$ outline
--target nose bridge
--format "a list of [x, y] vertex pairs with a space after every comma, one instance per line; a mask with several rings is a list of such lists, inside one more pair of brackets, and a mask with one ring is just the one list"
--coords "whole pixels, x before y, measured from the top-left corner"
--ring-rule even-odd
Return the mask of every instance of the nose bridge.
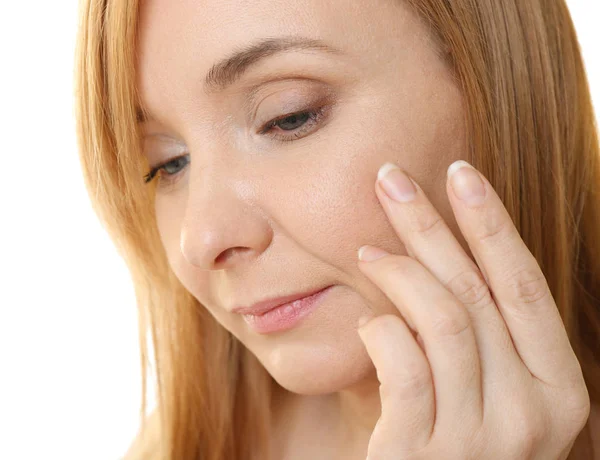
[[241, 257], [249, 257], [254, 253], [258, 254], [268, 245], [271, 237], [270, 228], [267, 222], [251, 203], [252, 197], [247, 194], [247, 188], [232, 156], [218, 156], [213, 153], [206, 161], [196, 163], [197, 169], [193, 169], [191, 161], [188, 182], [188, 192], [180, 234], [180, 250], [188, 263], [202, 269], [222, 269], [234, 263]]

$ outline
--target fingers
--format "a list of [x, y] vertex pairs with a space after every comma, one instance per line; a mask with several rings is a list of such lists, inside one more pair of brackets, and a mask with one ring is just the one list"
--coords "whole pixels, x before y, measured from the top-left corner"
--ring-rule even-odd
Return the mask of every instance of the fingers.
[[[579, 388], [585, 389], [581, 369], [570, 343], [544, 276], [535, 259], [522, 240], [501, 201], [486, 179], [466, 163], [457, 161], [448, 170], [447, 192], [460, 229], [469, 245], [476, 263], [471, 260], [418, 185], [395, 170], [387, 177], [397, 186], [391, 189], [387, 180], [376, 183], [376, 192], [396, 232], [412, 257], [390, 255], [378, 248], [364, 246], [360, 249], [358, 267], [397, 306], [400, 316], [385, 315], [372, 319], [358, 331], [375, 365], [381, 386], [382, 413], [369, 444], [369, 450], [385, 456], [388, 452], [408, 456], [417, 452], [439, 456], [434, 447], [437, 439], [440, 446], [463, 445], [470, 442], [463, 434], [485, 434], [484, 425], [498, 433], [510, 423], [513, 433], [527, 429], [527, 421], [538, 430], [549, 416], [543, 401], [561, 401], [561, 411], [573, 412], [568, 406], [583, 407], [582, 398], [573, 392]], [[551, 391], [540, 393], [532, 374], [549, 389], [565, 389], [561, 394]], [[419, 347], [410, 330], [418, 331], [421, 341]]]
[[[423, 341], [435, 388], [436, 423], [453, 422], [458, 412], [472, 420], [480, 420], [483, 412], [482, 406], [480, 360], [474, 335], [468, 313], [452, 294], [446, 290], [432, 274], [416, 260], [404, 256], [388, 255], [371, 262], [358, 261], [358, 265], [368, 278], [377, 285], [398, 308], [410, 327], [418, 331]], [[398, 371], [393, 369], [381, 370], [381, 376], [390, 380], [380, 383], [389, 387], [391, 395], [394, 387], [402, 389], [407, 385], [404, 381], [395, 380]], [[396, 343], [393, 354], [408, 354], [420, 348], [411, 336], [414, 346], [404, 350]], [[375, 335], [379, 318], [375, 318], [367, 325], [371, 327], [371, 333]], [[393, 342], [393, 334], [385, 342], [380, 338], [374, 348]], [[399, 367], [392, 358], [379, 364]], [[406, 359], [406, 357], [397, 356], [396, 361]], [[402, 406], [396, 410], [405, 410]], [[361, 256], [367, 255], [365, 250]], [[382, 405], [387, 403], [382, 400]]]
[[[499, 381], [502, 377], [506, 377], [510, 369], [521, 364], [512, 344], [509, 332], [491, 296], [490, 290], [479, 269], [466, 253], [443, 219], [416, 182], [394, 165], [389, 163], [381, 168], [376, 188], [376, 192], [393, 227], [410, 254], [432, 273], [438, 281], [463, 304], [470, 316], [481, 361], [482, 380]], [[405, 193], [403, 199], [395, 192], [400, 189], [413, 194]]]
[[486, 273], [498, 307], [507, 325], [515, 347], [522, 360], [531, 373], [540, 380], [554, 386], [565, 386], [565, 375], [577, 379], [580, 375], [580, 368], [544, 276], [537, 262], [521, 238], [503, 204], [489, 182], [465, 161], [450, 167], [447, 192], [458, 223], [479, 265]]
[[427, 359], [406, 325], [401, 318], [388, 314], [372, 319], [358, 331], [375, 366], [380, 384], [380, 396], [382, 404], [382, 412], [376, 431], [393, 430], [394, 440], [409, 449], [418, 450], [427, 445], [434, 424], [435, 414], [435, 398], [431, 372]]

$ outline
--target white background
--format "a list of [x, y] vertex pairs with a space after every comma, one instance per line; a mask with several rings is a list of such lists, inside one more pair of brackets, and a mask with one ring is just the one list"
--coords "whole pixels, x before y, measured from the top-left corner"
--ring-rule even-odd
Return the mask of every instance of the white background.
[[[73, 55], [77, 16], [75, 0], [45, 1], [5, 1], [0, 18], [0, 156], [2, 163], [0, 178], [0, 396], [0, 459], [53, 459], [70, 460], [119, 459], [136, 433], [141, 381], [138, 355], [135, 301], [129, 273], [91, 209], [81, 176], [74, 134], [72, 87]], [[600, 42], [600, 2], [591, 0], [573, 0], [569, 2], [579, 34], [596, 108], [600, 108], [600, 56], [593, 44]]]

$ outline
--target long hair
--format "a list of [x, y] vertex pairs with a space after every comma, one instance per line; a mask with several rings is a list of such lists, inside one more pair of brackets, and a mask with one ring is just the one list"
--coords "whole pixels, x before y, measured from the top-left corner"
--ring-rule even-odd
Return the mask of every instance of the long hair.
[[[544, 272], [581, 367], [592, 403], [600, 403], [600, 195], [600, 148], [587, 79], [573, 23], [564, 0], [406, 0], [430, 29], [462, 90], [469, 144], [465, 157], [489, 179], [506, 207], [522, 237]], [[140, 101], [135, 85], [138, 0], [81, 0], [76, 62], [76, 111], [79, 152], [85, 182], [93, 207], [131, 273], [138, 305], [142, 374], [141, 428], [127, 455], [126, 459], [197, 459], [208, 460], [268, 458], [270, 417], [281, 388], [252, 354], [185, 289], [170, 268], [160, 240], [154, 214], [154, 187], [141, 179], [147, 167], [141, 151], [136, 109]], [[569, 459], [590, 458], [591, 442], [589, 421], [575, 443]], [[147, 367], [152, 365], [156, 376], [157, 407], [151, 416], [146, 415]], [[148, 339], [155, 353], [152, 364], [149, 360]]]

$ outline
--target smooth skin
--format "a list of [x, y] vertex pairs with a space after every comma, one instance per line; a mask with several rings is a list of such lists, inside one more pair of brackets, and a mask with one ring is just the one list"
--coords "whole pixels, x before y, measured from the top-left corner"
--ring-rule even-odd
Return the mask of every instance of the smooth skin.
[[[431, 308], [436, 285], [443, 286], [461, 254], [471, 253], [444, 187], [448, 165], [467, 156], [468, 149], [462, 93], [423, 22], [400, 0], [182, 0], [147, 0], [141, 2], [138, 59], [138, 86], [143, 105], [155, 118], [144, 123], [144, 154], [151, 167], [188, 153], [189, 163], [177, 162], [161, 172], [155, 195], [156, 222], [170, 266], [182, 284], [216, 320], [252, 352], [281, 387], [272, 425], [273, 460], [364, 460], [370, 443], [372, 455], [397, 446], [400, 453], [420, 446], [404, 444], [401, 439], [413, 439], [414, 427], [381, 422], [371, 438], [382, 411], [377, 372], [387, 376], [424, 370], [423, 356], [412, 342], [375, 344], [374, 337], [383, 337], [383, 326], [391, 320], [399, 340], [403, 339], [402, 318], [415, 328], [417, 309]], [[321, 306], [295, 328], [281, 333], [262, 335], [252, 331], [232, 307], [330, 285], [334, 286]], [[257, 63], [229, 87], [209, 95], [202, 82], [214, 63], [267, 37], [274, 38], [293, 35], [322, 40], [342, 53], [300, 50], [270, 56]], [[393, 162], [412, 175], [452, 233], [443, 234], [434, 227], [414, 240], [399, 231], [409, 229], [414, 204], [399, 204], [394, 215], [374, 183], [381, 164]], [[530, 422], [521, 411], [539, 408], [543, 401], [528, 398], [526, 406], [514, 408], [515, 396], [532, 387], [526, 379], [510, 381], [520, 392], [509, 393], [499, 381], [480, 391], [502, 402], [496, 415], [515, 427]], [[484, 342], [468, 349], [473, 362], [500, 369], [502, 375], [512, 369], [510, 340], [496, 319], [485, 328], [490, 344], [507, 352], [489, 353]], [[395, 295], [387, 297], [393, 281], [385, 276], [385, 258], [368, 266], [357, 262], [357, 249], [367, 243], [386, 250], [415, 273], [399, 275]], [[420, 286], [417, 260], [405, 257], [412, 246], [433, 275], [421, 296], [407, 307], [396, 303], [401, 293], [407, 296]], [[437, 383], [456, 385], [455, 364], [477, 376], [477, 368], [465, 361], [464, 350], [456, 349], [456, 359], [447, 363], [448, 376], [439, 383], [439, 353], [432, 356]], [[462, 398], [471, 396], [461, 388], [455, 395], [455, 427], [472, 428], [478, 412], [464, 407]], [[323, 108], [325, 115], [314, 122], [291, 119], [265, 134], [260, 130], [267, 122], [293, 113]], [[358, 318], [368, 314], [379, 317], [363, 330], [371, 339], [373, 361], [357, 332]], [[417, 329], [432, 351], [430, 328], [452, 331], [452, 325], [435, 316], [423, 330]], [[451, 298], [435, 308], [454, 308], [461, 326], [467, 324], [465, 314]], [[563, 336], [540, 327], [568, 355]], [[444, 392], [445, 420], [452, 419], [450, 396]], [[456, 286], [474, 297], [477, 293], [457, 277]], [[572, 413], [573, 424], [561, 439], [569, 438], [581, 421]], [[405, 413], [404, 403], [399, 411], [383, 410], [384, 418]], [[394, 356], [394, 370], [376, 357]], [[576, 385], [570, 396], [580, 405], [581, 389]], [[431, 406], [423, 406], [422, 425], [431, 414]], [[481, 328], [456, 336], [463, 341]], [[441, 436], [427, 448], [442, 448]], [[572, 370], [567, 366], [563, 378], [572, 379]], [[456, 441], [450, 438], [447, 452], [451, 454]], [[507, 261], [498, 260], [498, 271], [506, 268]], [[451, 333], [446, 354], [453, 355]], [[498, 432], [496, 440], [504, 441], [508, 433]], [[460, 437], [467, 439], [474, 434], [465, 430]], [[418, 442], [426, 443], [423, 427]], [[566, 404], [562, 399], [545, 404]]]
[[[371, 245], [361, 249], [359, 267], [394, 302], [405, 321], [394, 315], [382, 315], [369, 320], [358, 331], [374, 363], [381, 386], [382, 414], [369, 441], [368, 460], [415, 459], [565, 459], [589, 415], [590, 401], [580, 367], [545, 279], [535, 259], [523, 242], [501, 201], [488, 181], [466, 162], [460, 161], [450, 166], [446, 190], [456, 219], [477, 263], [468, 256], [422, 190], [400, 169], [385, 165], [375, 191], [398, 236], [406, 246], [410, 256], [392, 255]], [[418, 331], [420, 339], [418, 344], [411, 331]]]

